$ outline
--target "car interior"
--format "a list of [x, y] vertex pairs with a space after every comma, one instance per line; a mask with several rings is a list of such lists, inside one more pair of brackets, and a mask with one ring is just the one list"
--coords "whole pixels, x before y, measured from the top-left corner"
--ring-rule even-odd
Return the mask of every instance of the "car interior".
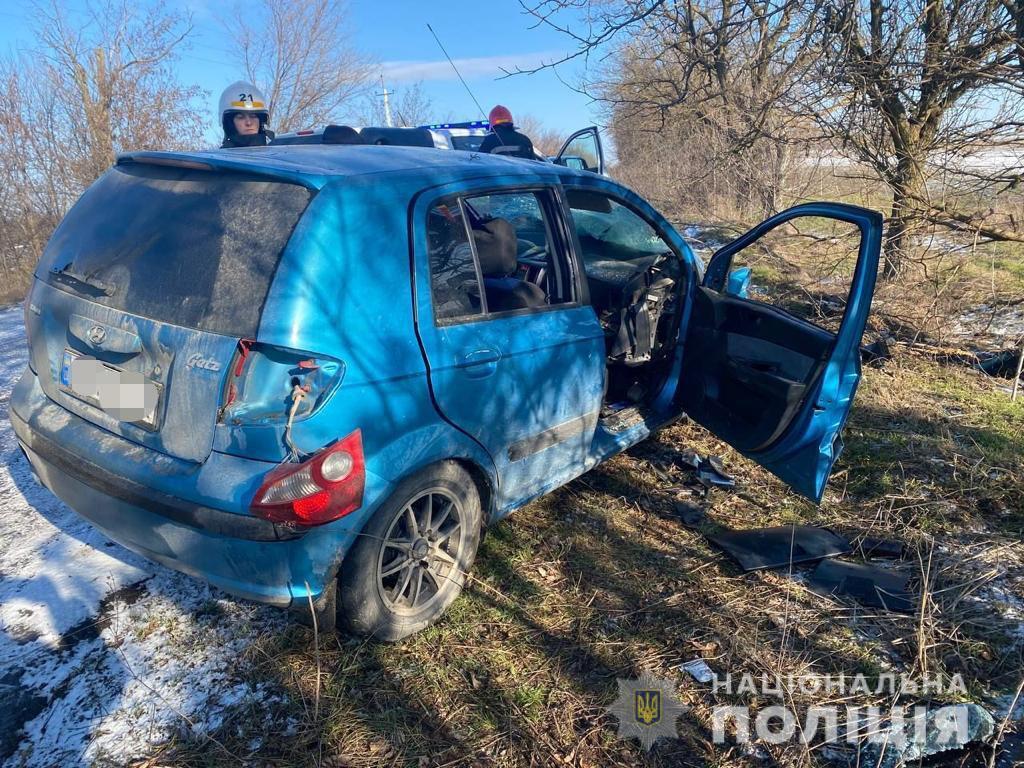
[[701, 286], [697, 291], [688, 330], [686, 360], [699, 361], [704, 375], [698, 380], [683, 380], [681, 392], [686, 412], [700, 416], [700, 421], [721, 437], [742, 450], [759, 450], [773, 443], [789, 425], [826, 361], [835, 337], [832, 333], [797, 318], [770, 304], [739, 298]]
[[539, 307], [573, 301], [573, 290], [567, 265], [558, 260], [550, 244], [554, 240], [544, 216], [542, 197], [532, 192], [517, 192], [466, 199], [463, 204], [476, 249], [487, 299], [488, 310], [492, 312]]
[[[685, 286], [682, 259], [640, 215], [603, 194], [582, 190], [568, 190], [568, 199], [589, 289], [589, 299], [604, 333], [607, 362], [606, 389], [602, 411], [606, 427], [618, 428], [643, 417], [645, 406], [652, 401], [670, 373], [681, 316], [681, 297]], [[457, 282], [469, 287], [477, 283], [471, 274], [442, 272], [442, 262], [452, 262], [453, 248], [462, 226], [466, 226], [473, 239], [488, 312], [524, 310], [574, 301], [575, 293], [570, 266], [559, 255], [565, 248], [550, 246], [557, 241], [544, 209], [549, 202], [542, 193], [529, 191], [492, 194], [462, 199], [458, 209], [442, 206], [434, 210], [429, 226], [432, 252], [451, 254], [434, 262], [435, 280], [448, 286], [435, 286], [435, 302]], [[471, 293], [460, 305], [472, 315], [481, 309], [476, 289], [463, 288]], [[465, 218], [457, 217], [457, 231], [450, 230], [452, 211], [460, 209]]]
[[[517, 257], [518, 241], [515, 230], [510, 222], [501, 217], [479, 222], [479, 228], [474, 228], [473, 233], [489, 311], [496, 312], [546, 306], [548, 294], [542, 286], [546, 280], [534, 274], [535, 283], [528, 280], [529, 274], [519, 274], [519, 261]], [[526, 245], [527, 250], [537, 247], [532, 245]]]
[[643, 407], [660, 389], [670, 371], [673, 349], [681, 318], [681, 297], [685, 287], [682, 260], [644, 219], [632, 210], [603, 194], [581, 189], [567, 189], [567, 196], [587, 278], [591, 301], [605, 335], [608, 373], [603, 415], [607, 419], [627, 410], [642, 415]]

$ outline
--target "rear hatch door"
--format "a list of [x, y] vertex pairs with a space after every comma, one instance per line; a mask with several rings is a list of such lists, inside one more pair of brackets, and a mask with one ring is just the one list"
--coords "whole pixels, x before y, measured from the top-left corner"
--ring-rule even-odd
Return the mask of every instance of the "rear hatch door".
[[217, 170], [199, 163], [160, 164], [124, 161], [110, 170], [85, 192], [58, 227], [39, 262], [29, 315], [33, 365], [48, 396], [72, 412], [124, 438], [182, 459], [200, 462], [210, 453], [226, 376], [241, 339], [256, 339], [263, 306], [284, 250], [314, 191], [298, 184], [238, 170]]

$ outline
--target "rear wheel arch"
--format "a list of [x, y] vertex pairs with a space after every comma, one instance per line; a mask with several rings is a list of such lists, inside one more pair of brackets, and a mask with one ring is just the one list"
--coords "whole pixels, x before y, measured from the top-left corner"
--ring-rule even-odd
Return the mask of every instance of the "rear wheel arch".
[[[483, 528], [487, 528], [493, 519], [495, 494], [493, 479], [479, 463], [465, 456], [437, 460], [418, 466], [405, 474], [397, 480], [384, 500], [385, 504], [410, 481], [446, 465], [454, 465], [465, 471], [473, 481], [473, 487], [478, 497], [482, 512]], [[332, 568], [334, 581], [339, 581], [341, 577], [342, 563], [345, 558], [340, 556]], [[362, 535], [375, 516], [376, 512], [367, 516], [362, 522], [355, 537]]]
[[[351, 630], [358, 634], [386, 641], [395, 641], [429, 626], [439, 619], [453, 600], [457, 598], [474, 559], [484, 525], [484, 510], [480, 507], [481, 495], [473, 472], [482, 473], [481, 469], [463, 461], [449, 459], [426, 464], [409, 473], [396, 484], [387, 498], [368, 518], [355, 543], [342, 561], [338, 576], [338, 618]], [[404, 557], [411, 574], [422, 568], [426, 573], [415, 586], [410, 605], [396, 607], [388, 601], [405, 599], [409, 576], [399, 584], [379, 583], [380, 579], [395, 578], [395, 568], [380, 565], [389, 548], [393, 554], [403, 549], [410, 550]], [[427, 527], [416, 530], [416, 523], [423, 524], [423, 517], [411, 506], [427, 495], [451, 499], [455, 506], [448, 505], [441, 519], [462, 521], [462, 532], [450, 538], [459, 525], [444, 530], [439, 519], [437, 530], [431, 527], [429, 505], [425, 511]], [[426, 575], [440, 566], [441, 571], [428, 579], [436, 586], [432, 604], [419, 605], [420, 583], [427, 584]], [[446, 549], [453, 571], [448, 571], [440, 552], [431, 555], [428, 545]], [[394, 528], [412, 519], [412, 530], [394, 538]]]
[[476, 488], [483, 514], [483, 520], [485, 528], [489, 525], [493, 517], [493, 507], [495, 496], [491, 477], [487, 473], [485, 469], [471, 459], [463, 458], [457, 458], [448, 460], [460, 466], [470, 475]]

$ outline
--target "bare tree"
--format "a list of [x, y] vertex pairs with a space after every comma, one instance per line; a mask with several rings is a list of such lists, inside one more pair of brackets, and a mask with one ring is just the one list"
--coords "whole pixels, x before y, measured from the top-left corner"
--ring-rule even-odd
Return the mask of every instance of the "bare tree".
[[[812, 62], [809, 34], [817, 20], [817, 8], [807, 0], [734, 0], [667, 3], [662, 0], [543, 0], [525, 8], [545, 24], [563, 32], [576, 43], [576, 50], [550, 67], [577, 57], [602, 60], [582, 90], [608, 107], [620, 157], [628, 156], [632, 140], [644, 155], [659, 144], [656, 138], [646, 139], [642, 133], [660, 134], [686, 124], [689, 132], [707, 138], [702, 147], [707, 164], [701, 171], [720, 179], [727, 167], [737, 176], [731, 186], [741, 198], [741, 207], [751, 203], [767, 214], [777, 209], [793, 136], [793, 114], [784, 107], [793, 89]], [[587, 23], [561, 22], [561, 11], [584, 9]], [[708, 178], [690, 175], [690, 183], [704, 183]], [[676, 148], [674, 143], [664, 142], [661, 149]]]
[[[400, 127], [410, 127], [444, 121], [436, 115], [433, 103], [425, 91], [422, 82], [417, 82], [409, 86], [389, 91], [389, 100], [393, 123]], [[375, 90], [365, 96], [363, 110], [359, 117], [361, 124], [383, 126], [387, 122], [381, 93]]]
[[225, 26], [237, 44], [236, 53], [249, 81], [264, 89], [270, 101], [272, 127], [279, 132], [299, 130], [331, 122], [357, 96], [370, 85], [370, 71], [367, 58], [357, 51], [349, 36], [348, 23], [350, 15], [344, 0], [257, 0], [237, 9]]
[[[46, 105], [52, 112], [52, 143], [77, 149], [75, 162], [82, 165], [79, 177], [87, 184], [109, 167], [118, 151], [141, 148], [181, 148], [193, 145], [201, 129], [200, 120], [191, 106], [201, 90], [177, 84], [171, 67], [192, 28], [189, 17], [168, 10], [160, 3], [145, 8], [123, 0], [111, 0], [88, 6], [84, 18], [72, 17], [63, 4], [53, 0], [47, 5], [37, 6], [34, 20], [39, 66], [29, 68], [37, 83], [26, 92], [38, 91], [40, 82], [61, 98]], [[40, 116], [28, 114], [29, 122]]]
[[525, 114], [515, 120], [516, 128], [530, 138], [536, 150], [547, 156], [554, 156], [560, 150], [564, 137], [559, 131], [545, 126], [541, 119], [529, 114]]
[[123, 0], [108, 0], [74, 16], [58, 2], [36, 8], [34, 20], [36, 48], [22, 55], [0, 58], [0, 85], [6, 109], [0, 111], [0, 256], [8, 277], [24, 277], [37, 260], [55, 225], [84, 189], [112, 164], [118, 152], [142, 149], [185, 149], [200, 144], [204, 127], [193, 102], [200, 94], [198, 87], [179, 85], [170, 69], [191, 28], [188, 18], [157, 5], [142, 9]]
[[[1024, 73], [1016, 66], [1020, 51], [1018, 24], [1009, 2], [994, 0], [836, 0], [821, 28], [817, 77], [812, 79], [804, 101], [805, 110], [837, 147], [870, 166], [892, 191], [892, 205], [885, 251], [885, 275], [899, 275], [909, 254], [914, 227], [927, 220], [958, 226], [975, 218], [944, 201], [947, 185], [933, 186], [937, 171], [956, 171], [958, 162], [982, 149], [1022, 142]], [[1020, 179], [1019, 170], [990, 168], [962, 173], [988, 185], [995, 181]], [[990, 225], [985, 233], [995, 239], [1024, 239], [1016, 234]]]
[[[652, 142], [637, 139], [641, 130], [664, 134], [681, 124], [713, 150], [709, 172], [717, 177], [734, 165], [736, 190], [758, 191], [766, 212], [776, 208], [792, 141], [801, 137], [828, 142], [840, 155], [862, 162], [888, 187], [892, 200], [885, 251], [885, 275], [898, 276], [913, 245], [915, 228], [935, 223], [976, 232], [986, 239], [1024, 241], [1024, 233], [991, 218], [986, 211], [960, 209], [966, 198], [999, 185], [1015, 187], [1022, 178], [1016, 154], [1002, 167], [969, 161], [981, 151], [1022, 146], [1024, 121], [1024, 4], [1019, 0], [693, 0], [677, 4], [656, 0], [541, 0], [526, 10], [573, 39], [578, 48], [566, 58], [611, 56], [604, 77], [589, 82], [586, 90], [610, 106], [621, 160], [629, 155], [631, 139], [648, 153]], [[560, 12], [569, 8], [585, 13], [586, 23], [560, 23]]]

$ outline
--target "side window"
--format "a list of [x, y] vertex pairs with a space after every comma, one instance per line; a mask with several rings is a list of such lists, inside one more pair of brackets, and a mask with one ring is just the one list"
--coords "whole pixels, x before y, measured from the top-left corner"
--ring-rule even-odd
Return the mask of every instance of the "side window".
[[553, 209], [554, 199], [549, 192], [516, 191], [466, 197], [464, 205], [484, 286], [485, 307], [488, 314], [569, 303], [575, 300], [575, 283], [569, 263], [565, 244], [553, 228], [549, 212]]
[[596, 173], [600, 171], [600, 155], [596, 136], [590, 131], [581, 133], [570, 141], [559, 153], [557, 163], [574, 169], [591, 171]]
[[724, 292], [775, 306], [798, 318], [812, 323], [832, 333], [837, 332], [843, 318], [858, 258], [861, 235], [857, 225], [823, 216], [805, 216], [792, 219], [778, 226], [733, 256], [724, 288]]
[[477, 269], [464, 215], [458, 199], [435, 204], [428, 213], [427, 235], [431, 278], [431, 290], [436, 320], [447, 320], [478, 315], [482, 312], [481, 294]]
[[603, 194], [587, 190], [569, 189], [567, 195], [573, 223], [581, 248], [587, 276], [601, 277], [598, 273], [604, 270], [616, 270], [630, 266], [638, 268], [648, 266], [660, 256], [672, 252], [671, 248], [652, 226], [636, 212]]

